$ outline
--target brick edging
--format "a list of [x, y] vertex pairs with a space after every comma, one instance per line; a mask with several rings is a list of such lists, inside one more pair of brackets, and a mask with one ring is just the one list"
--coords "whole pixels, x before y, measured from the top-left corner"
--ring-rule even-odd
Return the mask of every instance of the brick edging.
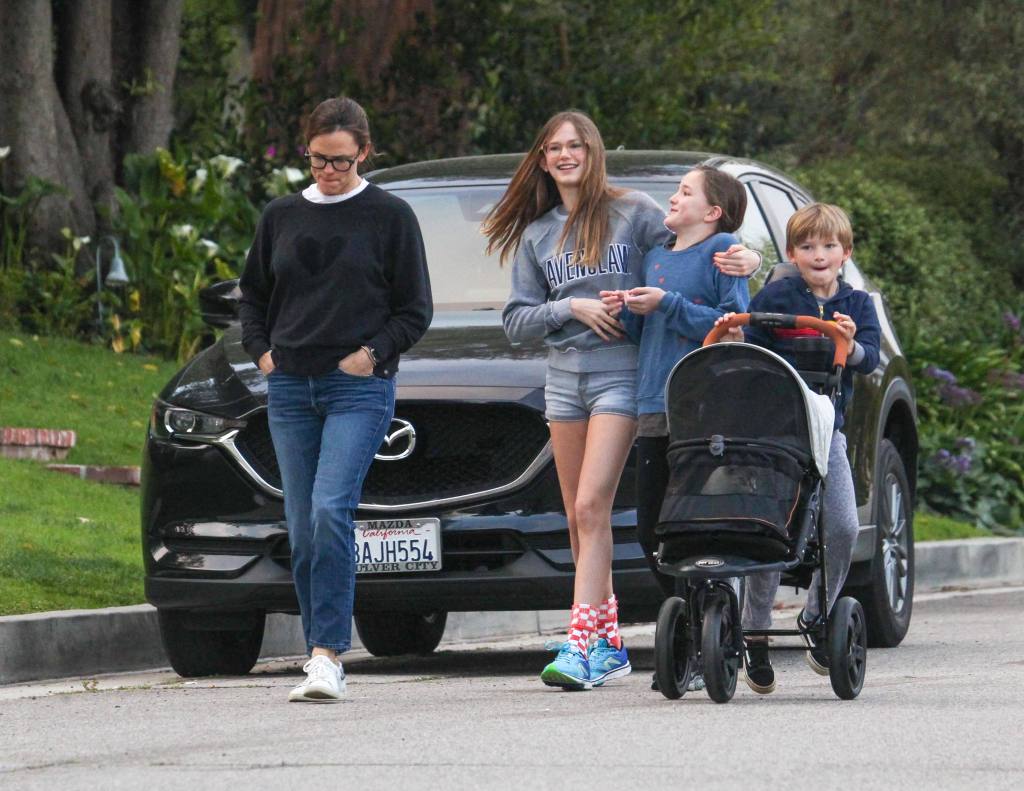
[[1, 427], [0, 432], [0, 445], [7, 445], [24, 447], [35, 446], [40, 446], [69, 449], [75, 446], [77, 439], [76, 431], [66, 430], [31, 428]]

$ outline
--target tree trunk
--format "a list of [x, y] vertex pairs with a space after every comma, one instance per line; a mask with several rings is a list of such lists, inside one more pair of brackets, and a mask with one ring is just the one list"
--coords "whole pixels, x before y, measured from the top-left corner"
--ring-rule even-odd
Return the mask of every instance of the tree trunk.
[[124, 43], [140, 53], [135, 72], [138, 95], [132, 106], [126, 152], [148, 153], [159, 147], [166, 147], [174, 124], [173, 105], [173, 91], [175, 74], [180, 50], [180, 29], [184, 0], [141, 0], [132, 7], [137, 15], [134, 27], [136, 41]]
[[73, 133], [85, 165], [85, 186], [100, 225], [107, 226], [103, 211], [112, 212], [115, 207], [113, 187], [115, 176], [112, 135], [121, 111], [120, 101], [114, 87], [111, 51], [111, 0], [78, 0], [65, 6], [58, 33], [58, 82]]
[[50, 3], [36, 0], [3, 0], [0, 4], [0, 144], [12, 149], [3, 172], [5, 192], [17, 190], [31, 175], [64, 187], [69, 195], [53, 195], [44, 200], [34, 218], [31, 236], [34, 244], [58, 250], [61, 244], [60, 228], [70, 227], [80, 234], [93, 233], [94, 223], [83, 180], [80, 155], [54, 81], [52, 12]]

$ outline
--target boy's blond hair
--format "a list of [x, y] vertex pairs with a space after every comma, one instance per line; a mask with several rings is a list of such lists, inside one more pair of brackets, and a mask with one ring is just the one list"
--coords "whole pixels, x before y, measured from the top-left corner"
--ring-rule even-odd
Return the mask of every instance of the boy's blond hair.
[[847, 250], [852, 249], [853, 243], [853, 232], [849, 216], [839, 207], [831, 204], [819, 203], [812, 203], [796, 211], [789, 219], [786, 229], [786, 251], [795, 249], [798, 245], [811, 238], [827, 240], [834, 238]]

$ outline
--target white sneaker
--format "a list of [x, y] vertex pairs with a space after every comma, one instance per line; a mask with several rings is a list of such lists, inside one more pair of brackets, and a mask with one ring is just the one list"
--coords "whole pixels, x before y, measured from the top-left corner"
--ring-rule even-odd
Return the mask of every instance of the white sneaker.
[[346, 679], [342, 667], [324, 655], [318, 655], [311, 658], [303, 667], [303, 672], [307, 673], [307, 677], [304, 682], [291, 690], [288, 698], [289, 702], [305, 702], [328, 703], [338, 702], [345, 693], [346, 687]]

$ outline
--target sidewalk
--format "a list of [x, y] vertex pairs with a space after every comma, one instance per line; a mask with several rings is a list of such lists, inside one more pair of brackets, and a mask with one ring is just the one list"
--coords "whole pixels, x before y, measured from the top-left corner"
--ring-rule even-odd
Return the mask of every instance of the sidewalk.
[[[78, 610], [0, 617], [0, 685], [36, 680], [168, 667], [160, 643], [155, 609], [148, 604], [95, 610]], [[948, 588], [1024, 584], [1024, 539], [972, 539], [923, 543], [915, 546], [916, 584], [918, 592]], [[537, 635], [563, 628], [566, 614], [561, 611], [450, 613], [443, 645], [521, 635]], [[261, 655], [265, 658], [302, 655], [304, 649], [298, 617], [275, 614], [269, 615]], [[353, 648], [362, 648], [353, 629]]]

